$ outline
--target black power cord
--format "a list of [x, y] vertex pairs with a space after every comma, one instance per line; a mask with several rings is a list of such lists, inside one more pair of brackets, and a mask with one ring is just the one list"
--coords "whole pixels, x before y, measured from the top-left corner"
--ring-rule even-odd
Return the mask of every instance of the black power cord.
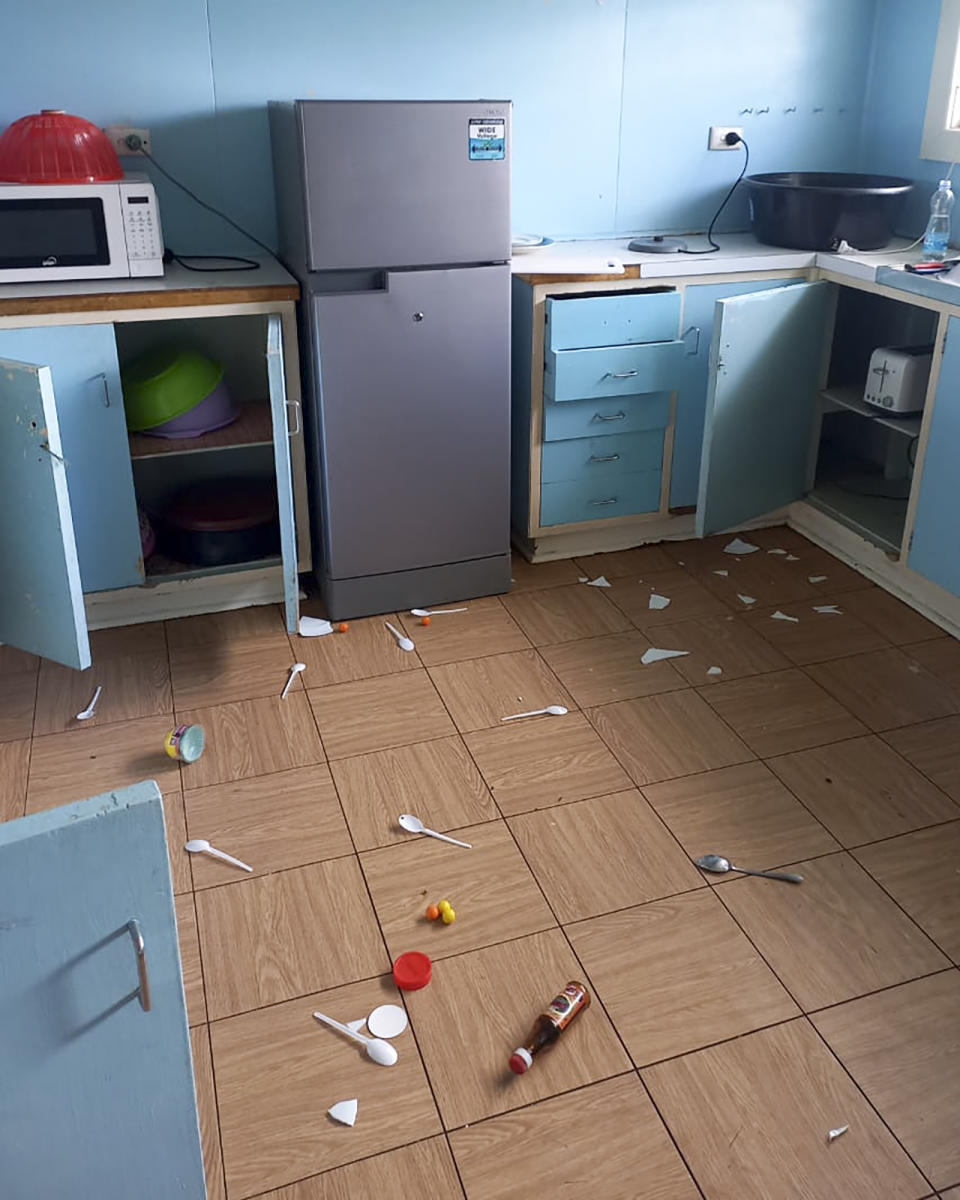
[[740, 135], [730, 131], [725, 136], [724, 140], [728, 145], [733, 146], [739, 144], [744, 147], [744, 159], [742, 168], [738, 176], [714, 214], [709, 225], [706, 236], [711, 248], [705, 250], [694, 250], [682, 249], [678, 253], [693, 255], [708, 254], [718, 251], [721, 247], [713, 240], [713, 231], [715, 224], [743, 178], [747, 170], [749, 162], [749, 148], [747, 143]]
[[[165, 169], [144, 147], [140, 138], [132, 133], [125, 140], [127, 147], [147, 159], [161, 174], [203, 208], [224, 220], [233, 228], [275, 258], [276, 252], [218, 209], [207, 203]], [[195, 255], [181, 256], [168, 247], [164, 256], [176, 261], [185, 269], [199, 272], [218, 271], [234, 271], [259, 269], [261, 265], [258, 261], [240, 256], [228, 255]], [[232, 262], [241, 265], [229, 267], [212, 266], [208, 267], [191, 266], [187, 259], [197, 262], [205, 261]]]

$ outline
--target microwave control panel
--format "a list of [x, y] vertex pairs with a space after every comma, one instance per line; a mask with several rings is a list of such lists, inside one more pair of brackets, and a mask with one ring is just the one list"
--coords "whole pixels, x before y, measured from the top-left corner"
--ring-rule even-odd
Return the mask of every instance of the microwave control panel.
[[[163, 244], [155, 192], [152, 185], [127, 182], [121, 188], [121, 202], [124, 231], [131, 276], [162, 273]], [[160, 265], [160, 271], [155, 270]]]

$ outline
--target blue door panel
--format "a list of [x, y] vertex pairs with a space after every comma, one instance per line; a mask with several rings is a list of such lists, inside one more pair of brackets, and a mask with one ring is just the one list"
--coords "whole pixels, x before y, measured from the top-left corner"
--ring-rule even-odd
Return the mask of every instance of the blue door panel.
[[272, 418], [275, 470], [277, 487], [286, 623], [289, 632], [296, 632], [298, 625], [299, 603], [299, 588], [291, 460], [287, 411], [287, 402], [284, 373], [281, 318], [277, 313], [267, 317], [267, 349], [268, 384]]

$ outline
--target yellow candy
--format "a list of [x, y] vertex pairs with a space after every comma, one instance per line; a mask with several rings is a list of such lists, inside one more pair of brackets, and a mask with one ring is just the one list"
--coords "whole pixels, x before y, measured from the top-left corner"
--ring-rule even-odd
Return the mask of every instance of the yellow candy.
[[452, 924], [456, 918], [456, 914], [454, 910], [448, 906], [446, 908], [441, 910], [441, 916], [442, 922], [446, 925]]
[[438, 902], [437, 907], [441, 913], [451, 910], [451, 906], [448, 900], [444, 899]]

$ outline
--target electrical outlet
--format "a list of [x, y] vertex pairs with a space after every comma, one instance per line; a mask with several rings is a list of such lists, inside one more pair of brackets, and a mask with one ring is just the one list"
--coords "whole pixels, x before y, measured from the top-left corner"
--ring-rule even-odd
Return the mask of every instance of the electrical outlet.
[[140, 139], [141, 148], [152, 154], [152, 146], [149, 130], [121, 125], [109, 126], [104, 130], [117, 154], [131, 156], [140, 154], [140, 150], [131, 148], [128, 144], [126, 139], [132, 135]]
[[734, 133], [741, 137], [743, 134], [743, 127], [711, 126], [709, 130], [708, 150], [733, 150], [737, 148], [738, 143], [730, 145], [724, 140], [727, 134]]

